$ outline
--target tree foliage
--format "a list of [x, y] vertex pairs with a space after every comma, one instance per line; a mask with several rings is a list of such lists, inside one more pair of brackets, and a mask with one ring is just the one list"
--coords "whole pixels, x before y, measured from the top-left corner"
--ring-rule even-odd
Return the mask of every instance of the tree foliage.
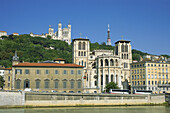
[[119, 89], [118, 85], [116, 83], [112, 82], [109, 83], [105, 86], [106, 92], [109, 92], [110, 89]]
[[3, 87], [5, 84], [4, 83], [5, 81], [1, 75], [0, 77], [0, 88], [3, 89]]
[[[58, 40], [52, 40], [49, 36], [48, 38], [34, 37], [29, 36], [31, 35], [24, 34], [23, 35], [15, 36], [11, 35], [7, 37], [8, 36], [1, 36], [2, 40], [0, 40], [0, 65], [2, 65], [6, 67], [11, 67], [12, 65], [12, 56], [14, 56], [16, 50], [19, 57], [20, 61], [31, 62], [35, 62], [49, 60], [53, 60], [57, 58], [61, 58], [65, 59], [67, 63], [72, 63], [72, 46], [67, 44], [66, 42]], [[101, 49], [112, 50], [114, 50], [114, 46], [107, 46], [105, 42], [102, 42], [100, 45], [97, 41], [96, 43], [90, 43], [90, 51]], [[132, 54], [133, 60], [138, 60], [139, 62], [140, 56], [142, 56], [147, 54], [149, 53], [144, 53], [140, 51], [134, 49], [133, 51], [132, 49]], [[52, 47], [55, 49], [50, 49], [50, 47]]]

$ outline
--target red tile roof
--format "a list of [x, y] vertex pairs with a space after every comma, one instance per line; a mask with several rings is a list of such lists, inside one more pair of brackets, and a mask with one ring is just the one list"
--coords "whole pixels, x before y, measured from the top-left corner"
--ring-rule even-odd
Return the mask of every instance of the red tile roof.
[[8, 68], [3, 69], [5, 70], [12, 70], [12, 67]]
[[6, 31], [0, 31], [1, 32], [5, 32], [8, 33]]
[[16, 65], [13, 65], [13, 67], [81, 67], [81, 68], [85, 66], [83, 66], [75, 64], [67, 64], [53, 63], [20, 63]]
[[58, 58], [53, 61], [65, 61], [65, 59], [59, 58]]

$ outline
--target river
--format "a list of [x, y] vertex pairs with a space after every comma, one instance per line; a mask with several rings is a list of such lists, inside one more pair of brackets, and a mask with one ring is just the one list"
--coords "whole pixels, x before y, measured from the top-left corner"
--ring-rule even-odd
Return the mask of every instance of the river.
[[27, 108], [21, 109], [23, 108], [13, 109], [0, 109], [0, 113], [170, 113], [170, 106], [130, 106], [124, 107], [124, 106], [122, 107], [69, 107], [53, 108]]

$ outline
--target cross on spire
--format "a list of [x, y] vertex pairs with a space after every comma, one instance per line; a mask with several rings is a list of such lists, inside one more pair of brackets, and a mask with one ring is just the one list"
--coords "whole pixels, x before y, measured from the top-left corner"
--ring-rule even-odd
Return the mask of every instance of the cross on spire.
[[124, 36], [122, 34], [121, 37], [123, 41]]
[[80, 31], [79, 35], [80, 33], [80, 39], [82, 35], [82, 34]]

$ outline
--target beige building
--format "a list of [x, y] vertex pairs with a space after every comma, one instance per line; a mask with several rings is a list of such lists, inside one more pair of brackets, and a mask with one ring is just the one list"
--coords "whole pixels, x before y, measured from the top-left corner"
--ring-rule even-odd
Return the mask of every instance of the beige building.
[[168, 63], [165, 61], [143, 61], [141, 62], [132, 63], [131, 66], [131, 84], [132, 90], [136, 89], [137, 90], [151, 90], [154, 92], [152, 93], [157, 93], [170, 92], [170, 63]]
[[[116, 42], [115, 45], [115, 50], [98, 50], [90, 51], [90, 43], [89, 39], [77, 38], [79, 39], [73, 39], [73, 63], [84, 66], [84, 79], [85, 79], [84, 83], [84, 87], [87, 92], [96, 93], [94, 92], [99, 92], [99, 93], [105, 90], [105, 86], [110, 82], [116, 82], [121, 89], [127, 89], [128, 87], [128, 82], [130, 82], [130, 63], [132, 63], [132, 59], [131, 46], [130, 41], [122, 40]], [[127, 82], [125, 85], [125, 81]]]
[[0, 37], [3, 36], [7, 36], [7, 32], [5, 31], [0, 31]]
[[82, 66], [75, 64], [66, 64], [63, 59], [56, 59], [55, 62], [51, 62], [33, 63], [27, 63], [29, 62], [21, 63], [17, 63], [17, 59], [19, 59], [16, 54], [15, 55], [13, 58], [13, 65], [11, 69], [6, 69], [5, 72], [5, 85], [4, 89], [7, 90], [23, 90], [42, 91], [46, 91], [50, 92], [51, 91], [59, 92], [78, 93], [83, 92], [83, 83], [82, 85], [83, 77], [83, 66]]

